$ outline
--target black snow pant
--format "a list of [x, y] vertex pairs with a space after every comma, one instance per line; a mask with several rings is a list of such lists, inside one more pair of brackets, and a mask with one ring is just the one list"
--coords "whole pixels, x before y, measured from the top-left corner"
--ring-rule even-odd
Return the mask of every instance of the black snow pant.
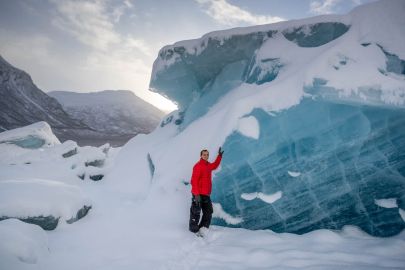
[[[212, 203], [210, 197], [211, 196], [204, 195], [200, 195], [200, 199], [201, 201], [199, 204], [196, 200], [194, 195], [192, 195], [192, 201], [190, 209], [189, 230], [194, 233], [198, 231], [201, 227], [204, 227], [209, 228], [211, 221], [213, 210]], [[202, 215], [201, 222], [199, 222], [200, 220], [200, 215], [201, 209], [203, 214]]]

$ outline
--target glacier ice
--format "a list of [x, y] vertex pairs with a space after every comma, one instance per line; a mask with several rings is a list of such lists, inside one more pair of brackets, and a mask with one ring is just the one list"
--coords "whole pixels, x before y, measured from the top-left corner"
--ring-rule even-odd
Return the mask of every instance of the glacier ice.
[[[155, 72], [150, 85], [152, 89], [158, 90], [164, 88], [165, 90], [162, 94], [175, 101], [182, 108], [187, 107], [187, 105], [193, 101], [195, 95], [202, 94], [207, 83], [211, 81], [218, 76], [227, 65], [234, 63], [246, 61], [245, 66], [254, 53], [262, 44], [265, 39], [273, 35], [274, 31], [259, 32], [242, 35], [231, 36], [227, 39], [221, 40], [209, 37], [205, 40], [197, 47], [193, 48], [191, 52], [183, 46], [175, 46], [162, 49], [159, 53], [159, 59], [166, 62], [170, 61], [171, 65], [164, 65], [164, 72], [156, 72], [161, 68], [158, 61], [154, 63]], [[181, 89], [189, 89], [192, 91], [181, 91]]]
[[[209, 33], [198, 39], [179, 42], [163, 47], [154, 63], [150, 85], [151, 89], [175, 101], [180, 109], [162, 121], [160, 133], [171, 127], [177, 130], [172, 143], [184, 140], [195, 141], [195, 145], [209, 148], [223, 145], [225, 152], [221, 168], [214, 176], [212, 198], [218, 212], [213, 224], [256, 229], [271, 229], [277, 232], [303, 233], [322, 228], [340, 229], [345, 225], [356, 225], [372, 235], [387, 236], [396, 234], [405, 228], [405, 224], [400, 215], [405, 206], [405, 101], [405, 78], [404, 73], [405, 43], [405, 2], [400, 0], [378, 2], [356, 9], [346, 15], [332, 15], [259, 26], [226, 30]], [[283, 194], [278, 200], [268, 203], [259, 199], [245, 200], [246, 194], [262, 194]], [[376, 205], [375, 201], [396, 197], [398, 208], [386, 208]], [[166, 160], [154, 163], [156, 171], [173, 161]], [[257, 124], [245, 123], [240, 119], [256, 119]], [[183, 154], [192, 156], [187, 148]], [[186, 179], [185, 175], [179, 175], [178, 179]], [[157, 157], [159, 150], [152, 151]], [[167, 148], [173, 150], [168, 141]]]
[[7, 143], [16, 145], [20, 147], [25, 148], [36, 149], [41, 147], [45, 144], [45, 140], [36, 136], [30, 135], [29, 135], [25, 137], [1, 142], [2, 143]]
[[[374, 202], [375, 199], [396, 197], [400, 207], [405, 208], [405, 110], [358, 105], [338, 104], [326, 100], [306, 98], [297, 106], [273, 116], [261, 109], [255, 109], [251, 114], [260, 122], [260, 136], [258, 141], [235, 132], [228, 137], [224, 145], [227, 154], [223, 158], [221, 171], [214, 176], [212, 200], [220, 203], [225, 211], [233, 216], [241, 217], [244, 221], [237, 225], [245, 228], [258, 229], [269, 228], [278, 232], [304, 233], [321, 228], [339, 229], [346, 224], [357, 225], [370, 234], [381, 236], [387, 236], [399, 233], [405, 226], [397, 210], [378, 207]], [[264, 193], [274, 193], [280, 190], [284, 193], [282, 198], [271, 204], [256, 200], [248, 201], [240, 197], [242, 194], [260, 191]], [[300, 171], [300, 175], [296, 177], [288, 177], [289, 171]], [[224, 225], [224, 221], [215, 219], [214, 224]]]
[[349, 30], [349, 26], [342, 23], [336, 22], [322, 22], [318, 24], [298, 26], [300, 27], [285, 30], [283, 33], [287, 39], [296, 43], [302, 47], [317, 47], [325, 44], [341, 36]]
[[60, 142], [57, 138], [52, 132], [51, 128], [48, 123], [41, 121], [24, 127], [18, 128], [0, 133], [0, 144], [12, 144], [18, 146], [22, 148], [32, 149], [36, 149], [45, 146], [51, 146], [56, 144], [60, 144]]

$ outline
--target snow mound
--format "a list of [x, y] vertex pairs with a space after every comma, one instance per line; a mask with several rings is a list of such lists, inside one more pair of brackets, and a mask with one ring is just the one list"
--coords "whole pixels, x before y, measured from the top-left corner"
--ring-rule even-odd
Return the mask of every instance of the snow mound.
[[71, 223], [81, 218], [86, 215], [91, 206], [89, 199], [85, 196], [79, 187], [54, 181], [38, 179], [27, 179], [23, 180], [10, 180], [0, 181], [0, 219], [13, 218], [18, 218], [26, 221], [30, 223], [38, 224], [45, 229], [54, 229], [58, 223], [59, 219]]
[[1, 269], [24, 269], [39, 263], [43, 257], [49, 255], [48, 244], [48, 238], [46, 234], [39, 226], [26, 223], [16, 219], [9, 219], [0, 221], [0, 263]]

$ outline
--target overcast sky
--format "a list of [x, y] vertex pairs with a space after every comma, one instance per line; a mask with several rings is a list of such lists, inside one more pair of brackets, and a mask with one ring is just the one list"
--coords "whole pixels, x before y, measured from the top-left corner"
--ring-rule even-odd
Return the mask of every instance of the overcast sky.
[[322, 14], [333, 13], [343, 14], [349, 12], [353, 7], [374, 0], [94, 0], [90, 1], [58, 0], [0, 0], [0, 54], [13, 65], [28, 72], [37, 86], [46, 92], [54, 90], [63, 90], [79, 92], [87, 92], [111, 89], [126, 89], [131, 90], [140, 97], [165, 110], [173, 110], [174, 105], [158, 95], [148, 91], [149, 82], [152, 66], [160, 48], [180, 40], [196, 38], [211, 31], [236, 27], [270, 23], [282, 20], [298, 19]]

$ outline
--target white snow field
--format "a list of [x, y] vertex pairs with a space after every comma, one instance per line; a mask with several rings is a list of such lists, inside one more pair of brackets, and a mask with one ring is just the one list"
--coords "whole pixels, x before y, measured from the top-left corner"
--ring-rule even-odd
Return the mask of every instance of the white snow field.
[[[229, 227], [211, 226], [207, 237], [201, 238], [188, 231], [188, 223], [191, 199], [189, 181], [194, 163], [198, 161], [200, 150], [206, 148], [211, 152], [210, 161], [214, 160], [219, 147], [230, 133], [237, 130], [253, 139], [260, 135], [260, 129], [253, 118], [244, 118], [254, 107], [262, 107], [275, 112], [297, 105], [303, 96], [303, 86], [322, 73], [330, 85], [348, 95], [364, 84], [378, 84], [384, 96], [378, 102], [403, 106], [405, 101], [403, 82], [392, 74], [386, 76], [374, 72], [375, 66], [385, 65], [382, 52], [379, 59], [373, 59], [374, 51], [370, 55], [358, 54], [358, 37], [363, 37], [362, 42], [377, 42], [401, 58], [405, 58], [404, 37], [399, 29], [383, 18], [376, 23], [372, 20], [383, 6], [396, 15], [402, 13], [404, 4], [400, 1], [384, 1], [358, 8], [348, 15], [340, 16], [323, 16], [290, 22], [211, 33], [211, 35], [226, 36], [268, 27], [292, 27], [331, 19], [351, 23], [351, 31], [331, 44], [305, 50], [288, 42], [280, 36], [278, 40], [260, 49], [266, 57], [288, 51], [285, 59], [294, 63], [271, 84], [253, 85], [243, 84], [225, 95], [203, 116], [193, 121], [183, 130], [179, 131], [177, 126], [169, 121], [166, 125], [161, 125], [148, 135], [137, 135], [121, 148], [112, 148], [107, 145], [100, 147], [80, 147], [72, 141], [61, 143], [41, 144], [35, 139], [33, 143], [21, 144], [0, 143], [0, 183], [12, 180], [35, 185], [30, 179], [38, 179], [77, 187], [91, 203], [92, 208], [86, 216], [71, 224], [61, 222], [54, 230], [44, 231], [38, 226], [10, 219], [0, 221], [0, 269], [82, 270], [185, 269], [368, 269], [405, 269], [405, 231], [395, 236], [383, 238], [373, 237], [352, 226], [345, 226], [341, 231], [317, 230], [301, 235], [286, 233], [276, 233], [270, 230], [251, 230]], [[341, 50], [354, 62], [337, 75], [323, 65], [335, 61], [337, 52], [332, 45]], [[241, 222], [241, 218], [225, 212], [220, 204], [214, 204], [214, 216], [223, 219], [231, 226]], [[37, 133], [31, 131], [32, 127], [28, 127], [30, 131], [23, 129], [9, 131], [8, 138], [26, 138]], [[258, 198], [271, 203], [277, 199], [284, 200], [281, 192], [268, 196], [257, 193], [247, 199]], [[363, 76], [349, 80], [341, 80], [358, 69], [364, 69]], [[317, 59], [304, 73], [301, 67], [312, 59]], [[10, 189], [8, 195], [10, 204], [15, 199], [11, 193], [20, 191]], [[384, 36], [379, 29], [390, 29], [395, 32]], [[171, 63], [156, 63], [155, 71]], [[45, 138], [53, 138], [50, 129], [45, 132]], [[299, 172], [288, 172], [299, 181]], [[397, 34], [395, 42], [391, 42], [392, 34]], [[405, 216], [403, 209], [397, 208], [401, 216]], [[179, 114], [175, 112], [168, 117], [176, 118]], [[370, 45], [370, 51], [378, 50], [374, 45]], [[198, 41], [187, 41], [191, 47]], [[359, 95], [367, 101], [371, 97]]]

